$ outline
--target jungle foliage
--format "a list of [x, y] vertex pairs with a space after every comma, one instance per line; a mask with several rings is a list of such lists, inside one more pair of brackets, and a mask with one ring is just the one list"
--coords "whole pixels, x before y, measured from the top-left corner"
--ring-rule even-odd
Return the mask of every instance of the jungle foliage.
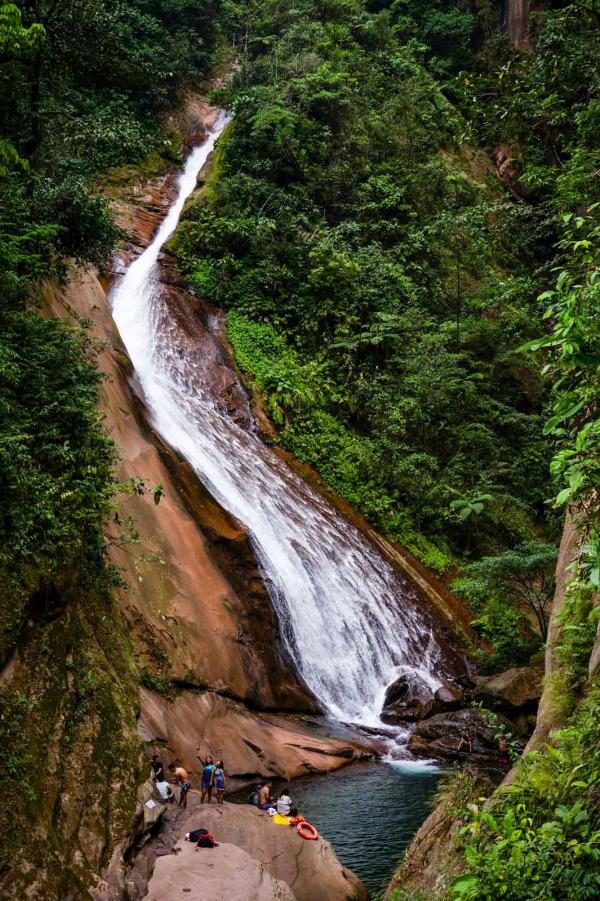
[[216, 98], [235, 112], [235, 121], [222, 147], [218, 176], [204, 200], [190, 210], [176, 249], [199, 293], [228, 309], [230, 334], [240, 365], [266, 397], [283, 445], [318, 472], [381, 530], [442, 571], [456, 558], [497, 553], [529, 539], [544, 517], [548, 458], [540, 419], [544, 396], [537, 363], [516, 349], [539, 331], [538, 283], [532, 263], [527, 205], [503, 189], [486, 157], [463, 145], [470, 123], [443, 93], [423, 55], [400, 22], [400, 3], [304, 2], [229, 3], [239, 65]]
[[561, 507], [569, 504], [582, 538], [580, 553], [569, 571], [564, 609], [560, 616], [561, 640], [555, 652], [559, 663], [551, 687], [565, 726], [542, 752], [528, 755], [522, 763], [513, 787], [501, 796], [493, 809], [474, 807], [464, 828], [466, 873], [452, 883], [453, 898], [526, 901], [533, 899], [589, 899], [597, 897], [600, 889], [600, 738], [599, 719], [600, 689], [597, 666], [594, 672], [590, 662], [598, 627], [597, 591], [600, 585], [600, 534], [598, 529], [600, 474], [600, 328], [600, 229], [597, 204], [591, 203], [580, 217], [567, 213], [563, 216], [562, 263], [554, 289], [545, 293], [550, 333], [529, 345], [532, 351], [543, 351], [547, 359], [546, 370], [552, 381], [552, 407], [545, 431], [554, 438], [555, 452], [551, 467], [557, 491], [556, 504]]
[[0, 454], [0, 660], [4, 657], [22, 624], [25, 604], [38, 587], [46, 595], [52, 582], [64, 580], [86, 548], [102, 546], [102, 520], [112, 512], [114, 447], [105, 435], [97, 406], [99, 377], [94, 368], [94, 348], [82, 328], [66, 328], [59, 320], [42, 318], [35, 307], [42, 299], [42, 279], [50, 277], [62, 278], [71, 264], [103, 264], [119, 237], [104, 199], [93, 193], [93, 180], [104, 170], [125, 161], [132, 162], [154, 150], [170, 150], [156, 113], [172, 101], [178, 88], [203, 73], [216, 37], [210, 26], [215, 4], [178, 0], [78, 0], [11, 3], [0, 1]]
[[[543, 641], [548, 599], [524, 611], [524, 593], [534, 599], [539, 578], [550, 589], [560, 506], [552, 503], [548, 472], [551, 442], [542, 433], [549, 400], [541, 355], [522, 350], [547, 327], [545, 290], [552, 285], [564, 251], [563, 216], [576, 217], [599, 197], [598, 33], [596, 13], [576, 4], [558, 3], [532, 19], [533, 53], [514, 52], [502, 27], [499, 5], [485, 0], [228, 3], [238, 62], [234, 78], [216, 97], [235, 111], [236, 119], [220, 150], [219, 173], [202, 201], [190, 210], [178, 247], [186, 271], [200, 293], [228, 309], [229, 331], [239, 364], [262, 395], [284, 445], [363, 512], [381, 530], [442, 572], [451, 563], [500, 566], [537, 541], [545, 569], [531, 569], [522, 593], [491, 579], [485, 591], [468, 578], [462, 589], [477, 612], [476, 626], [495, 649], [487, 664], [496, 667], [523, 660]], [[502, 183], [490, 162], [498, 151], [505, 162]]]

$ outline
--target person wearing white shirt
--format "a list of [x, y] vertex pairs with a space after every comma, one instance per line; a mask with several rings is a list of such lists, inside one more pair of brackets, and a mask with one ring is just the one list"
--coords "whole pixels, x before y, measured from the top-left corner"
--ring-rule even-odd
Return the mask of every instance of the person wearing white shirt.
[[291, 798], [288, 794], [289, 789], [285, 788], [281, 793], [276, 803], [276, 808], [278, 813], [283, 816], [289, 816], [291, 808], [293, 803]]

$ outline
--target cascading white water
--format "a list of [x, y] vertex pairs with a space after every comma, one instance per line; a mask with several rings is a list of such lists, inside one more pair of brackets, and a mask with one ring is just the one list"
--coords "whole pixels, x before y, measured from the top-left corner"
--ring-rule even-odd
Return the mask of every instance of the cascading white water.
[[134, 367], [155, 428], [169, 445], [181, 453], [220, 503], [246, 527], [250, 535], [275, 607], [283, 639], [305, 682], [334, 718], [377, 726], [386, 686], [401, 672], [410, 671], [435, 691], [443, 673], [443, 656], [436, 637], [414, 605], [414, 593], [354, 527], [292, 471], [254, 433], [236, 424], [212, 397], [194, 348], [186, 348], [160, 292], [156, 277], [159, 251], [175, 230], [185, 201], [196, 186], [196, 178], [228, 120], [222, 112], [208, 140], [192, 152], [180, 177], [178, 195], [148, 249], [130, 265], [111, 294], [113, 316]]

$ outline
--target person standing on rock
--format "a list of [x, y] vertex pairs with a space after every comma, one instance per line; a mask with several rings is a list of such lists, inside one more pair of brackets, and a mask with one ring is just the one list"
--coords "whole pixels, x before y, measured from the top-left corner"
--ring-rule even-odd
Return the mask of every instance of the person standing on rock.
[[223, 804], [224, 800], [224, 792], [226, 786], [224, 768], [224, 764], [222, 759], [218, 759], [213, 773], [213, 782], [216, 792], [216, 799], [218, 804]]
[[[215, 768], [212, 757], [208, 754], [204, 759], [201, 778], [201, 803], [204, 803], [207, 796], [209, 805], [211, 802], [213, 787], [213, 776]], [[197, 750], [200, 750], [198, 746]]]
[[465, 731], [462, 735], [458, 744], [457, 751], [462, 752], [469, 754], [473, 751], [473, 746], [472, 733], [469, 731]]
[[179, 766], [176, 767], [175, 764], [170, 764], [169, 769], [173, 775], [175, 783], [179, 786], [180, 790], [179, 801], [179, 807], [186, 809], [187, 807], [187, 796], [191, 786], [188, 773], [183, 767]]
[[151, 762], [152, 774], [152, 778], [154, 782], [164, 781], [165, 777], [164, 769], [162, 761], [157, 753], [153, 753]]
[[498, 738], [498, 764], [503, 768], [507, 768], [510, 762], [508, 744], [508, 738], [502, 733]]

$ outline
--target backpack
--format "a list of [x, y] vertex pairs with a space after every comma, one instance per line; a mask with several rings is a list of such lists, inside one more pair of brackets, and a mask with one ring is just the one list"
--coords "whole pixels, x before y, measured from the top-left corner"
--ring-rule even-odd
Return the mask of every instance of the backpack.
[[209, 834], [207, 829], [200, 828], [187, 833], [186, 840], [193, 842], [197, 842], [202, 836]]
[[199, 848], [213, 848], [219, 845], [218, 844], [213, 835], [207, 832], [198, 839], [196, 847]]
[[249, 795], [248, 799], [248, 803], [254, 805], [258, 805], [258, 798], [259, 792], [263, 785], [258, 784], [253, 792]]

